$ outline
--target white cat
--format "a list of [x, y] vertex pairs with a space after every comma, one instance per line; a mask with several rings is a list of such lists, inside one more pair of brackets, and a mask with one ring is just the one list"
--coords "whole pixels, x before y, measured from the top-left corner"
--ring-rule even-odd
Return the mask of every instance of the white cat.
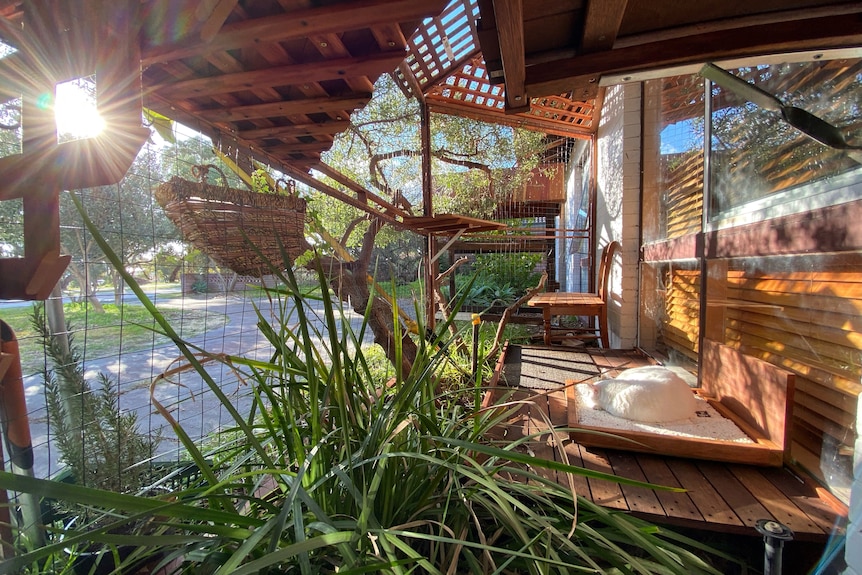
[[691, 389], [679, 375], [670, 369], [658, 365], [627, 369], [614, 379], [604, 380], [592, 384], [592, 397], [594, 406], [619, 417], [640, 422], [659, 423], [695, 417], [697, 409], [697, 401]]

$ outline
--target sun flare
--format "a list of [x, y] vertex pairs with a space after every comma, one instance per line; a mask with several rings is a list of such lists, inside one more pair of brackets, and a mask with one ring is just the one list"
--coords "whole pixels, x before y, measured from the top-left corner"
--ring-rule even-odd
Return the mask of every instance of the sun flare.
[[100, 134], [105, 129], [105, 123], [98, 111], [95, 95], [95, 78], [81, 78], [56, 85], [54, 108], [58, 140], [60, 143], [68, 141], [94, 137]]

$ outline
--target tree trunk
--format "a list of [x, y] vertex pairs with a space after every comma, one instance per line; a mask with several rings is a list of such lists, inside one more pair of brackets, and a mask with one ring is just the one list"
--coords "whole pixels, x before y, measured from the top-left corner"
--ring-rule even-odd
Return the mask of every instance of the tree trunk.
[[114, 294], [114, 302], [117, 307], [123, 304], [123, 300], [124, 282], [121, 275], [115, 270], [112, 270], [111, 274]]
[[168, 280], [170, 282], [177, 282], [179, 279], [179, 275], [183, 268], [184, 264], [184, 260], [180, 260], [180, 261], [171, 271]]
[[93, 307], [93, 311], [100, 313], [104, 313], [104, 308], [87, 280], [87, 274], [81, 270], [78, 264], [73, 261], [69, 264], [68, 269], [78, 283], [80, 289], [81, 301], [88, 300]]
[[368, 279], [368, 273], [374, 241], [378, 232], [383, 224], [376, 219], [369, 227], [364, 237], [359, 257], [354, 261], [345, 263], [333, 257], [321, 257], [309, 263], [307, 267], [314, 270], [318, 265], [327, 278], [332, 288], [342, 301], [349, 302], [357, 313], [365, 315], [369, 300], [373, 297], [368, 322], [374, 335], [374, 341], [382, 347], [393, 366], [399, 369], [403, 378], [408, 375], [416, 358], [418, 349], [416, 343], [411, 339], [408, 328], [402, 329], [400, 342], [402, 357], [401, 366], [396, 365], [396, 351], [398, 344], [396, 340], [392, 306], [387, 300], [379, 296], [372, 296]]

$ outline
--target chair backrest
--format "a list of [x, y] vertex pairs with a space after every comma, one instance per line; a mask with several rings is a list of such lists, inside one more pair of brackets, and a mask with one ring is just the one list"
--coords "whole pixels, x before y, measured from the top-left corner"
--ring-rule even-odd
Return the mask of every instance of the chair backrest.
[[601, 299], [606, 302], [608, 298], [608, 281], [615, 252], [621, 247], [619, 241], [612, 241], [603, 248], [598, 275], [598, 283], [597, 292]]

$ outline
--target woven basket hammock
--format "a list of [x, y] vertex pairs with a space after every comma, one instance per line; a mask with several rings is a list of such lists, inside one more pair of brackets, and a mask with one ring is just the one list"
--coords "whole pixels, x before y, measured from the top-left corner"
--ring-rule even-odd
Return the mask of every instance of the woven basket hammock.
[[[295, 195], [268, 194], [191, 181], [178, 177], [174, 177], [156, 188], [155, 197], [168, 216], [179, 228], [185, 240], [210, 256], [221, 266], [227, 267], [241, 275], [259, 277], [272, 273], [272, 268], [283, 269], [309, 248], [304, 235], [306, 201]], [[198, 173], [204, 181], [208, 166], [203, 166]]]

